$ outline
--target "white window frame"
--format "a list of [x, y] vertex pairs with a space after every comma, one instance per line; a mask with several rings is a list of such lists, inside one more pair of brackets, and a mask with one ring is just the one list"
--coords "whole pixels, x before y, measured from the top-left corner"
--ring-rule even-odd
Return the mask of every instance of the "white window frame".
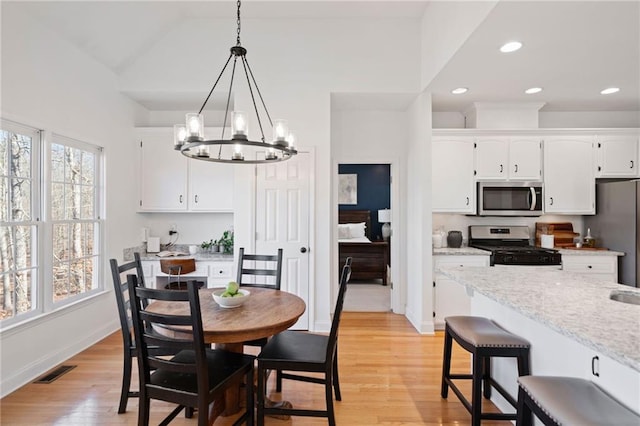
[[[0, 321], [0, 332], [8, 331], [22, 326], [38, 318], [43, 317], [92, 298], [105, 291], [105, 258], [106, 254], [105, 227], [105, 160], [104, 151], [102, 147], [48, 131], [0, 118], [0, 124], [3, 130], [32, 136], [32, 156], [31, 169], [32, 177], [31, 222], [3, 222], [2, 225], [35, 225], [37, 235], [32, 244], [32, 264], [36, 265], [33, 273], [37, 275], [36, 279], [32, 279], [32, 309], [28, 312]], [[53, 245], [52, 236], [53, 224], [51, 212], [51, 179], [52, 175], [51, 150], [53, 143], [69, 146], [94, 153], [96, 160], [95, 165], [94, 218], [80, 221], [96, 223], [98, 229], [95, 233], [94, 249], [97, 253], [95, 265], [94, 278], [95, 287], [88, 291], [54, 302], [52, 271], [53, 265]]]
[[35, 226], [36, 238], [32, 240], [31, 252], [33, 269], [32, 284], [31, 292], [32, 296], [32, 309], [28, 312], [23, 313], [1, 321], [0, 325], [1, 329], [25, 322], [42, 314], [44, 310], [44, 296], [42, 290], [43, 261], [42, 242], [43, 233], [42, 220], [41, 198], [42, 181], [41, 177], [42, 163], [42, 130], [5, 119], [0, 119], [2, 129], [14, 133], [31, 136], [32, 140], [31, 153], [31, 213], [31, 220], [27, 222], [7, 222], [2, 224], [9, 226]]
[[[44, 204], [45, 208], [44, 239], [43, 246], [46, 252], [44, 268], [46, 280], [43, 284], [45, 311], [55, 310], [87, 298], [104, 291], [104, 256], [105, 251], [104, 242], [104, 177], [103, 173], [104, 167], [103, 149], [98, 146], [51, 132], [45, 132], [44, 143], [44, 174], [45, 178], [44, 185], [45, 190]], [[80, 222], [87, 222], [96, 223], [99, 231], [94, 234], [98, 241], [93, 244], [98, 253], [95, 265], [94, 279], [96, 286], [91, 290], [54, 302], [52, 273], [53, 269], [53, 223], [51, 204], [52, 177], [51, 156], [51, 150], [53, 143], [93, 152], [95, 156], [95, 178], [96, 182], [94, 196], [94, 219], [88, 220], [80, 219]]]

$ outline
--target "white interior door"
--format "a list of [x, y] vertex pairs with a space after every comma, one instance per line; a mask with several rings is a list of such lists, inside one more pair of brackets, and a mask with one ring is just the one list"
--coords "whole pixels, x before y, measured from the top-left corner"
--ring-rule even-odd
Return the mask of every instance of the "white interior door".
[[292, 328], [305, 330], [309, 328], [309, 266], [310, 178], [309, 173], [312, 159], [310, 153], [300, 153], [290, 160], [271, 164], [262, 164], [257, 166], [256, 201], [256, 253], [264, 254], [277, 253], [278, 248], [283, 248], [283, 272], [281, 289], [297, 295], [303, 299], [307, 305], [305, 313]]

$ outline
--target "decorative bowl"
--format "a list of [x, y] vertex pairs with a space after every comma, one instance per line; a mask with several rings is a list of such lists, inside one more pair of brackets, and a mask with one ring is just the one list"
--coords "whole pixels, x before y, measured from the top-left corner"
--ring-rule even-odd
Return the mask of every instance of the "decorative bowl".
[[238, 290], [238, 294], [241, 294], [241, 296], [237, 295], [233, 297], [224, 297], [220, 296], [227, 290], [223, 288], [213, 291], [212, 296], [214, 300], [220, 307], [225, 308], [233, 308], [241, 306], [249, 297], [250, 293], [248, 290], [240, 289]]

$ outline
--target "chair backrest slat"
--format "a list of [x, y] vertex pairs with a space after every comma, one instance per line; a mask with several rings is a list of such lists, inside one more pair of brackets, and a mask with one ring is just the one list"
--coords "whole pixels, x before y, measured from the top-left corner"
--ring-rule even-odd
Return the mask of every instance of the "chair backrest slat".
[[139, 285], [144, 286], [144, 275], [140, 257], [137, 251], [134, 255], [134, 260], [123, 264], [119, 265], [116, 259], [110, 259], [110, 263], [115, 294], [123, 338], [124, 348], [135, 349], [135, 341], [131, 332], [132, 324], [130, 302], [128, 283], [123, 275], [132, 273], [136, 274]]
[[236, 281], [240, 286], [270, 288], [280, 290], [281, 287], [282, 273], [283, 249], [278, 249], [277, 255], [251, 254], [245, 254], [244, 248], [240, 248]]
[[329, 337], [329, 341], [327, 347], [327, 359], [332, 359], [336, 352], [338, 331], [342, 310], [343, 310], [344, 300], [347, 288], [347, 284], [351, 275], [351, 266], [352, 258], [348, 257], [345, 262], [341, 274], [339, 289], [330, 332]]

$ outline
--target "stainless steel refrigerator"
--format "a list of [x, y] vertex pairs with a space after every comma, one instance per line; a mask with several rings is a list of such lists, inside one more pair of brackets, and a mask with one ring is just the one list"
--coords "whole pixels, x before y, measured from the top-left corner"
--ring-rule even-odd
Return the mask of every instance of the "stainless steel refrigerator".
[[592, 235], [597, 241], [597, 245], [606, 247], [612, 250], [624, 252], [626, 256], [618, 257], [618, 266], [619, 282], [626, 285], [638, 287], [640, 256], [640, 180], [598, 183], [596, 187], [596, 216], [584, 216], [585, 228], [590, 228]]

